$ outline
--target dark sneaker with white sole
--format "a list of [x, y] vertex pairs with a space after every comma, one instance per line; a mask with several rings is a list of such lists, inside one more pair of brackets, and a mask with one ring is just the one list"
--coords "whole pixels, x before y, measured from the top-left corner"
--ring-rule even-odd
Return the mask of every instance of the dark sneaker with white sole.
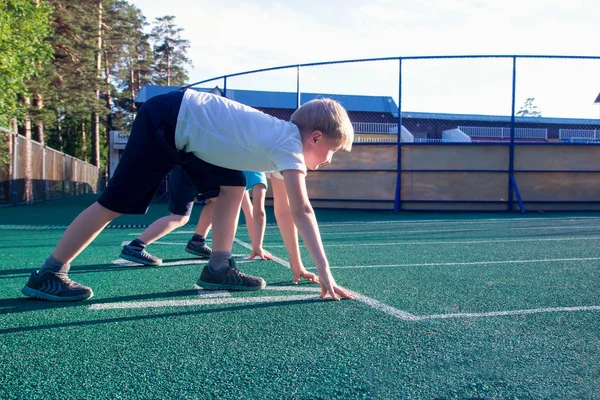
[[92, 289], [69, 279], [66, 273], [61, 273], [49, 271], [41, 273], [37, 271], [32, 273], [27, 283], [22, 289], [22, 293], [27, 296], [41, 300], [54, 301], [79, 301], [88, 299], [92, 297], [93, 293]]
[[212, 249], [208, 246], [204, 244], [205, 245], [194, 245], [190, 240], [185, 248], [185, 251], [196, 256], [198, 256], [202, 258], [209, 259], [212, 252]]
[[229, 267], [219, 272], [215, 273], [206, 265], [203, 270], [200, 277], [197, 282], [197, 285], [208, 290], [236, 290], [251, 291], [264, 289], [266, 287], [266, 283], [262, 278], [250, 276], [240, 272], [237, 268], [233, 259], [229, 259]]
[[125, 245], [120, 255], [120, 257], [126, 260], [149, 266], [160, 266], [163, 260], [150, 254], [144, 250], [140, 251], [133, 250], [129, 245]]

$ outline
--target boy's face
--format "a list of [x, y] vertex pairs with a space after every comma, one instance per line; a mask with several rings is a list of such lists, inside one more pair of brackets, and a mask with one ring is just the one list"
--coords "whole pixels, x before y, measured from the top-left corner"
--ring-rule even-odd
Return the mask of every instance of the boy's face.
[[330, 164], [333, 154], [339, 150], [342, 146], [331, 139], [323, 136], [322, 132], [318, 131], [314, 131], [303, 143], [303, 154], [307, 168], [311, 170], [317, 170], [321, 165]]

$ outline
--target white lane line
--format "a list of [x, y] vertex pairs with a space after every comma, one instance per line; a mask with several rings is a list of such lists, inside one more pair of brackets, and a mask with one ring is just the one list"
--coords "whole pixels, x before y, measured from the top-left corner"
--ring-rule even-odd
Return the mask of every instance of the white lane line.
[[[321, 236], [338, 235], [358, 235], [363, 236], [376, 234], [389, 235], [403, 235], [407, 234], [430, 233], [461, 232], [473, 232], [492, 231], [497, 232], [519, 230], [534, 230], [557, 229], [563, 230], [576, 229], [590, 229], [600, 230], [600, 226], [593, 226], [589, 225], [587, 226], [551, 226], [529, 227], [514, 227], [500, 228], [496, 227], [480, 228], [433, 229], [429, 230], [409, 230], [411, 231], [403, 230], [398, 232], [382, 231], [384, 230], [373, 231], [363, 230], [355, 232], [321, 232]], [[266, 236], [276, 236], [274, 234]]]
[[[162, 263], [161, 266], [155, 266], [158, 268], [166, 266], [189, 265], [201, 264], [205, 264], [209, 261], [205, 259], [187, 259], [189, 260], [184, 260], [165, 262]], [[112, 260], [112, 264], [114, 264], [128, 267], [131, 266], [144, 266], [140, 263], [132, 262], [127, 260], [121, 259]], [[246, 259], [236, 260], [236, 264], [252, 262], [256, 261], [256, 260], [245, 258]]]
[[319, 227], [334, 227], [338, 226], [380, 224], [406, 224], [415, 225], [413, 224], [425, 225], [434, 223], [455, 224], [460, 224], [473, 223], [477, 224], [498, 223], [528, 222], [561, 221], [573, 222], [577, 221], [588, 220], [592, 221], [600, 219], [600, 217], [544, 217], [542, 218], [511, 218], [505, 219], [501, 218], [479, 219], [441, 219], [419, 220], [392, 220], [370, 221], [354, 221], [319, 224]]
[[[290, 263], [280, 258], [273, 255], [274, 259], [272, 260], [288, 268], [291, 268]], [[234, 242], [239, 244], [248, 249], [252, 250], [252, 246], [251, 245], [236, 238], [234, 238]]]
[[286, 286], [269, 286], [267, 285], [265, 289], [262, 290], [273, 291], [284, 291], [301, 292], [320, 293], [321, 291], [319, 286], [310, 287], [298, 286], [294, 285]]
[[[261, 291], [282, 291], [303, 292], [320, 293], [320, 287], [306, 287], [294, 285], [289, 285], [287, 286], [267, 286]], [[230, 296], [230, 291], [214, 291], [206, 290], [199, 286], [194, 283], [194, 288], [198, 290], [200, 295], [204, 296], [208, 294], [214, 294], [218, 293], [222, 295]], [[211, 297], [216, 297], [215, 295]]]
[[406, 264], [367, 265], [359, 266], [332, 266], [331, 269], [350, 269], [373, 268], [384, 268], [407, 267], [439, 266], [458, 266], [479, 265], [508, 264], [531, 263], [562, 262], [587, 261], [596, 261], [600, 260], [600, 257], [590, 257], [588, 258], [566, 258], [544, 259], [518, 260], [492, 261], [461, 262], [453, 263], [428, 263]]
[[[550, 242], [573, 241], [580, 241], [599, 240], [600, 236], [585, 236], [581, 237], [549, 238], [512, 239], [478, 240], [452, 241], [401, 241], [397, 242], [375, 243], [343, 244], [328, 244], [324, 247], [342, 247], [371, 246], [385, 246], [408, 245], [449, 245], [472, 244], [495, 243], [529, 242]], [[282, 244], [268, 247], [284, 247]]]
[[[186, 246], [188, 242], [169, 242], [157, 241], [150, 244], [153, 245], [179, 245]], [[122, 243], [121, 241], [121, 246], [129, 245], [128, 244], [132, 242], [130, 241], [123, 241]]]
[[[355, 299], [373, 308], [383, 312], [394, 317], [404, 320], [411, 321], [415, 320], [415, 316], [409, 313], [399, 310], [356, 292], [351, 292], [356, 296]], [[290, 268], [290, 265], [287, 261], [277, 258], [273, 260], [287, 268]], [[245, 247], [251, 247], [251, 245], [240, 240], [234, 237], [235, 242]], [[320, 292], [320, 287], [315, 287], [316, 290]]]
[[231, 295], [229, 291], [221, 290], [206, 290], [196, 284], [194, 284], [194, 288], [198, 291], [198, 295], [202, 298], [214, 298], [227, 297], [231, 297]]
[[443, 314], [439, 314], [423, 316], [418, 316], [416, 320], [450, 319], [455, 318], [469, 318], [492, 317], [501, 316], [522, 315], [526, 315], [542, 313], [565, 312], [596, 311], [600, 311], [600, 306], [579, 306], [577, 307], [557, 307], [533, 309], [529, 309], [505, 311], [500, 311], [480, 313], [465, 313]]
[[93, 304], [88, 308], [91, 310], [124, 309], [154, 308], [163, 307], [183, 307], [190, 306], [213, 305], [251, 304], [260, 303], [289, 302], [322, 301], [320, 297], [313, 295], [294, 295], [292, 296], [267, 296], [263, 297], [209, 298], [203, 299], [181, 300], [148, 301], [144, 302], [125, 302], [115, 303]]

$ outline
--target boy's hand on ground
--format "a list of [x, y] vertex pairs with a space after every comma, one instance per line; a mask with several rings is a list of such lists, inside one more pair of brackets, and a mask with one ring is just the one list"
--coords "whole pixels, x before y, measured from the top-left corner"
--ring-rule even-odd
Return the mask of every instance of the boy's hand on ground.
[[356, 297], [351, 292], [337, 285], [331, 274], [328, 269], [327, 272], [320, 276], [321, 298], [326, 298], [328, 294], [332, 297], [332, 299], [337, 301], [342, 298], [349, 299], [353, 299]]
[[256, 250], [253, 249], [250, 256], [251, 259], [255, 259], [257, 257], [262, 260], [274, 260], [275, 258], [272, 254], [265, 250], [261, 248], [260, 248]]
[[306, 278], [309, 282], [319, 284], [319, 280], [316, 274], [310, 272], [303, 268], [302, 268], [298, 270], [293, 270], [293, 275], [294, 275], [292, 284], [298, 284], [301, 278]]

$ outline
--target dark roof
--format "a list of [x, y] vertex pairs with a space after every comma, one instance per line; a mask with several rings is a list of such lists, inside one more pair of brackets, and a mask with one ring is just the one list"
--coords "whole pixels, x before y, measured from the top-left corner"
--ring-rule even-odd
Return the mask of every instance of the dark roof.
[[[322, 93], [301, 93], [301, 104], [319, 97], [329, 97], [339, 102], [350, 112], [370, 112], [389, 113], [397, 118], [398, 114], [398, 107], [392, 98], [388, 96], [375, 96], [345, 95]], [[246, 105], [263, 110], [295, 110], [297, 106], [297, 94], [293, 92], [279, 92], [227, 89], [227, 97]], [[493, 122], [503, 122], [510, 123], [511, 116], [467, 114], [432, 113], [403, 111], [402, 118], [409, 118], [439, 120]], [[522, 123], [533, 123], [558, 124], [562, 123], [592, 125], [598, 125], [599, 119], [560, 118], [535, 117], [515, 117], [515, 122]], [[181, 89], [177, 86], [164, 86], [144, 85], [136, 97], [136, 103], [142, 103], [157, 95]], [[206, 88], [191, 88], [194, 90], [222, 94], [222, 89], [216, 87], [212, 89]], [[595, 101], [600, 103], [600, 93]]]
[[594, 102], [594, 104], [599, 103], [600, 103], [600, 93], [599, 93]]
[[[428, 119], [439, 120], [464, 121], [493, 122], [503, 122], [510, 123], [511, 119], [510, 115], [503, 116], [493, 115], [463, 114], [431, 113], [417, 112], [402, 112], [402, 118]], [[563, 123], [573, 124], [596, 125], [600, 122], [598, 119], [564, 118], [536, 117], [515, 117], [515, 122], [520, 123], [560, 124]]]
[[[339, 102], [348, 111], [378, 112], [389, 113], [397, 117], [398, 107], [392, 98], [388, 96], [373, 96], [347, 95], [323, 93], [301, 93], [301, 104], [316, 98], [323, 97], [331, 98]], [[263, 108], [274, 109], [274, 108], [295, 110], [297, 107], [297, 93], [293, 92], [280, 92], [227, 89], [226, 94], [228, 98], [246, 105], [257, 108]], [[142, 103], [155, 96], [179, 89], [179, 87], [171, 86], [164, 86], [144, 85], [136, 97], [136, 103]], [[212, 92], [220, 89], [192, 88], [192, 89], [204, 92]]]

